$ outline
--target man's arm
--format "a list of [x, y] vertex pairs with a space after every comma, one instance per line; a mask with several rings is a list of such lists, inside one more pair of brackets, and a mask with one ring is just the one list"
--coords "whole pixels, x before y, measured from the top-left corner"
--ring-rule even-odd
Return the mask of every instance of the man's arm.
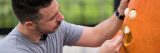
[[[105, 40], [110, 39], [113, 37], [116, 32], [120, 29], [123, 22], [123, 20], [120, 20], [114, 13], [110, 18], [102, 22], [96, 26], [94, 27], [85, 27], [81, 37], [80, 39], [75, 45], [79, 46], [83, 46], [96, 47], [101, 45]], [[128, 6], [128, 1], [130, 0], [121, 0], [120, 7], [119, 5], [118, 11], [120, 15], [124, 15], [124, 11], [127, 6]]]

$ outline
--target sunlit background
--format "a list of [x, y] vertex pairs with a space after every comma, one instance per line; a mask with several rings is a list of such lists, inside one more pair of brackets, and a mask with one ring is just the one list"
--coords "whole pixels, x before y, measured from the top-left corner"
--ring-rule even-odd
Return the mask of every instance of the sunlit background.
[[[64, 16], [66, 21], [76, 24], [91, 26], [93, 26], [108, 18], [108, 17], [112, 15], [114, 8], [114, 0], [58, 0], [60, 6], [60, 10]], [[11, 0], [0, 0], [0, 27], [0, 32], [3, 32], [3, 30], [1, 30], [1, 29], [5, 29], [5, 30], [14, 28], [18, 22], [17, 18], [15, 16], [12, 11], [11, 4]], [[91, 48], [77, 47], [73, 47], [65, 46], [64, 49], [63, 53], [97, 53], [97, 48]], [[4, 38], [6, 34], [0, 35], [0, 40]]]

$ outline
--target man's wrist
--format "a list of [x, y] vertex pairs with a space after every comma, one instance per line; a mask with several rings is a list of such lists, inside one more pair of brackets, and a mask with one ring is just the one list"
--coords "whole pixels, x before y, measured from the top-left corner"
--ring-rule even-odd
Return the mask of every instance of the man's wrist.
[[118, 19], [123, 20], [124, 20], [125, 16], [123, 12], [121, 15], [117, 9], [115, 13], [115, 14]]

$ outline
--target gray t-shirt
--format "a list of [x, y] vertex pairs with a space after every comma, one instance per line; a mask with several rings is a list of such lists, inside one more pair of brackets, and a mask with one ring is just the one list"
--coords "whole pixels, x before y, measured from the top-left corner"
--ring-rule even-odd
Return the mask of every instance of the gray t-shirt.
[[59, 28], [58, 28], [56, 32], [48, 34], [48, 36], [46, 40], [46, 41], [43, 42], [39, 44], [36, 44], [31, 42], [20, 33], [16, 27], [2, 40], [0, 42], [0, 53], [62, 53], [63, 49], [63, 46], [66, 45], [72, 46], [72, 45], [78, 41], [82, 33], [84, 27], [82, 26], [71, 24], [64, 21], [62, 21], [62, 23]]

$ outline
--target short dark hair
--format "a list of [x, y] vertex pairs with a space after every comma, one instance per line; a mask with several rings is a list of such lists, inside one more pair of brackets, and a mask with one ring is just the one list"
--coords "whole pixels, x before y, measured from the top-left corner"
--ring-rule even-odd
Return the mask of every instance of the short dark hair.
[[16, 16], [22, 24], [25, 23], [26, 20], [36, 21], [40, 19], [39, 9], [40, 10], [42, 8], [44, 8], [50, 5], [52, 1], [53, 0], [12, 0], [12, 4], [13, 12], [14, 12]]

